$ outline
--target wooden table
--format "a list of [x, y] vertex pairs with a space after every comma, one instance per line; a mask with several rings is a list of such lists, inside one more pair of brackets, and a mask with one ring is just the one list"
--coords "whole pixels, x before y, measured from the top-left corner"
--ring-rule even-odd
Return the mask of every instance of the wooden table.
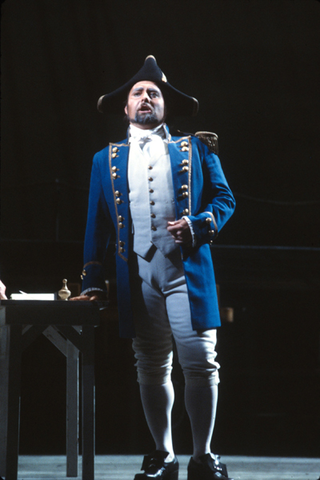
[[95, 405], [94, 392], [95, 387], [94, 372], [94, 327], [99, 326], [101, 304], [89, 302], [14, 300], [2, 300], [0, 304], [0, 416], [0, 476], [4, 476], [6, 480], [16, 480], [18, 473], [20, 405], [21, 361], [22, 351], [43, 333], [67, 358], [67, 440], [66, 444], [67, 458], [67, 476], [78, 476], [78, 418], [79, 402], [78, 393], [79, 351], [81, 355], [82, 445], [82, 480], [94, 480], [94, 465], [95, 443], [94, 435], [95, 413]]

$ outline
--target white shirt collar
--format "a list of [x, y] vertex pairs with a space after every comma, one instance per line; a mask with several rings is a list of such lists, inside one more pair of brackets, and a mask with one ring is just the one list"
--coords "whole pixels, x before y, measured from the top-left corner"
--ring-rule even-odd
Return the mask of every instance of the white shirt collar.
[[138, 140], [138, 141], [143, 138], [150, 138], [152, 134], [153, 135], [159, 135], [164, 141], [168, 141], [168, 133], [165, 127], [165, 123], [158, 126], [153, 129], [142, 129], [130, 124], [129, 129], [129, 141], [130, 143], [132, 139]]

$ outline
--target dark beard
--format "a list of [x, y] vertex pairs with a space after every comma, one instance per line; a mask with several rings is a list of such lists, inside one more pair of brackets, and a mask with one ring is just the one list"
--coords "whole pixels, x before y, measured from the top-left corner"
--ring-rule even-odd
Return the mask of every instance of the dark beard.
[[140, 113], [138, 112], [136, 112], [134, 120], [134, 123], [141, 125], [152, 125], [161, 123], [154, 112], [146, 114], [147, 115], [140, 115]]

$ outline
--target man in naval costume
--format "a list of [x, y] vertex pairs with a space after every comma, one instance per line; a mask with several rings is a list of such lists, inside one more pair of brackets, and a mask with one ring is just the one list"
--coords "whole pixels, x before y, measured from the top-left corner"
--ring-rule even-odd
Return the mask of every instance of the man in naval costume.
[[214, 137], [207, 137], [206, 142], [193, 135], [172, 136], [164, 122], [166, 115], [196, 115], [198, 108], [197, 100], [182, 93], [169, 84], [153, 56], [148, 56], [139, 72], [122, 87], [98, 100], [98, 110], [108, 114], [125, 112], [129, 121], [128, 138], [119, 143], [113, 143], [95, 155], [92, 169], [84, 252], [83, 289], [80, 299], [96, 300], [102, 297], [105, 291], [104, 261], [107, 247], [112, 231], [116, 232], [117, 287], [120, 335], [124, 337], [132, 337], [143, 409], [156, 449], [152, 454], [145, 456], [142, 467], [143, 473], [137, 473], [134, 480], [160, 479], [177, 480], [179, 465], [172, 445], [171, 415], [174, 399], [174, 392], [171, 380], [172, 358], [172, 337], [175, 342], [179, 361], [185, 377], [185, 405], [190, 419], [193, 441], [193, 454], [188, 467], [188, 480], [228, 480], [227, 469], [211, 451], [210, 444], [215, 422], [219, 365], [216, 361], [216, 329], [220, 324], [216, 287], [210, 247], [219, 231], [233, 213], [235, 202], [214, 150]]

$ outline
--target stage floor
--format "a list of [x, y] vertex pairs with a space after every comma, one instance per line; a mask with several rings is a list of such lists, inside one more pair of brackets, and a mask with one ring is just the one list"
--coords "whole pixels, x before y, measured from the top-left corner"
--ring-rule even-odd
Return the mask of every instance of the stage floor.
[[[224, 456], [220, 459], [227, 464], [229, 475], [236, 480], [240, 479], [245, 480], [320, 480], [320, 459], [306, 458], [249, 457], [243, 456]], [[50, 480], [56, 480], [65, 478], [66, 466], [66, 460], [64, 456], [22, 456], [19, 457], [19, 463], [18, 480], [37, 480], [41, 479]], [[97, 455], [95, 459], [95, 480], [133, 480], [135, 473], [139, 472], [143, 456], [133, 455]], [[187, 480], [187, 465], [189, 460], [189, 456], [183, 455], [178, 456], [180, 464], [179, 480]], [[81, 458], [80, 456], [79, 467], [79, 476], [73, 479], [81, 480]]]

